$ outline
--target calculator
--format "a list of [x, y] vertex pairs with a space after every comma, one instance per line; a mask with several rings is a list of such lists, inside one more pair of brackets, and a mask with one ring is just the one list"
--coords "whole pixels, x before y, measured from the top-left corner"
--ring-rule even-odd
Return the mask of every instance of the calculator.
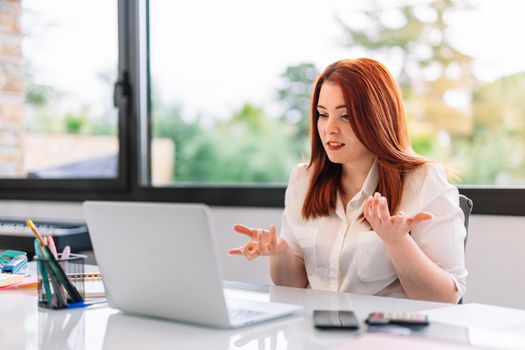
[[412, 326], [428, 326], [429, 324], [427, 315], [420, 313], [398, 312], [371, 312], [366, 320], [366, 323], [371, 326], [391, 325]]

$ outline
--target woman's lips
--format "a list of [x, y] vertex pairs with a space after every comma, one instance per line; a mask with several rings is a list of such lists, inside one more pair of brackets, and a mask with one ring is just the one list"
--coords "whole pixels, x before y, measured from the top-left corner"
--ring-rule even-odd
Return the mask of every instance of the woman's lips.
[[336, 151], [342, 149], [345, 145], [345, 144], [340, 142], [334, 141], [330, 141], [326, 143], [327, 149], [334, 151]]

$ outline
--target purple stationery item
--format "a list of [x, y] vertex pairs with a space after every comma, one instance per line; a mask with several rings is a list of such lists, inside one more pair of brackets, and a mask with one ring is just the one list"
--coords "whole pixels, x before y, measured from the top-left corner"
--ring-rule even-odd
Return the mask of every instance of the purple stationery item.
[[[69, 258], [71, 250], [69, 245], [66, 245], [61, 255], [59, 260], [66, 260]], [[63, 269], [66, 270], [67, 270], [67, 261], [62, 261], [61, 264]]]

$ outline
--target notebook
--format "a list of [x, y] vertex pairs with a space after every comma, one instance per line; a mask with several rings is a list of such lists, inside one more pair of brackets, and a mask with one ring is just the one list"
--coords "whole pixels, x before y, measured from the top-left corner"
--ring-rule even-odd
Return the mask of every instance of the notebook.
[[82, 282], [82, 288], [83, 294], [85, 299], [96, 299], [105, 297], [105, 292], [102, 280], [102, 277], [100, 273], [93, 272], [93, 273], [68, 274], [68, 279], [76, 285], [77, 282]]
[[0, 271], [0, 287], [8, 286], [11, 285], [19, 283], [24, 279], [24, 275], [5, 273], [1, 273]]
[[102, 275], [107, 299], [110, 306], [129, 313], [222, 328], [234, 328], [299, 312], [302, 308], [296, 305], [259, 302], [248, 300], [225, 298], [221, 272], [209, 208], [202, 204], [147, 203], [131, 202], [101, 202], [87, 201], [83, 206], [96, 259]]

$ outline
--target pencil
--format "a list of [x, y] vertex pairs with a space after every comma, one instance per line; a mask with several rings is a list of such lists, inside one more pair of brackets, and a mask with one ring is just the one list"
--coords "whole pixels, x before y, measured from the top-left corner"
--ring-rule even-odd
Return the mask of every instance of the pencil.
[[46, 245], [46, 244], [44, 240], [40, 234], [38, 232], [32, 220], [28, 219], [26, 222], [27, 225], [35, 235], [39, 242], [42, 247], [45, 247]]
[[39, 242], [42, 248], [42, 252], [45, 258], [49, 261], [49, 265], [52, 271], [55, 275], [59, 281], [65, 288], [72, 301], [75, 302], [83, 301], [82, 297], [76, 288], [72, 284], [67, 277], [64, 271], [53, 255], [49, 248], [46, 244], [42, 237], [38, 232], [32, 220], [28, 219], [26, 222], [27, 226], [32, 230]]

